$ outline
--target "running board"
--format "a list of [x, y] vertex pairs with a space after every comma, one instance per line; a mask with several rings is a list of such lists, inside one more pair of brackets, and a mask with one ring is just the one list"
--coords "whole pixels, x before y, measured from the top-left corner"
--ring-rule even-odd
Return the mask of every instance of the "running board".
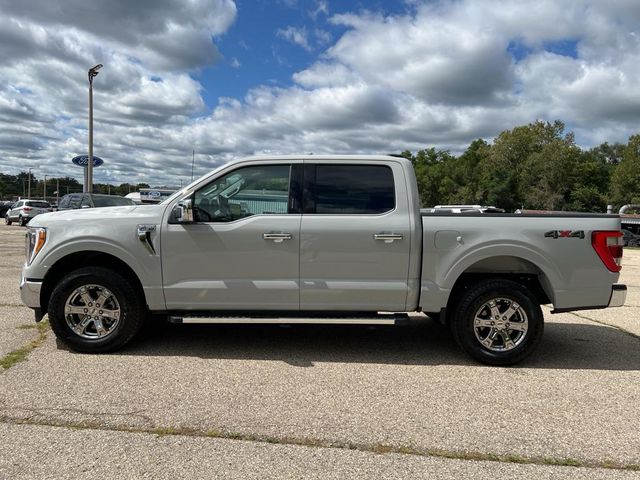
[[320, 317], [289, 317], [285, 316], [271, 317], [267, 316], [263, 317], [223, 316], [198, 316], [186, 317], [169, 316], [169, 322], [176, 324], [322, 324], [345, 325], [395, 325], [407, 323], [409, 319], [406, 314], [380, 314], [380, 315], [361, 317], [350, 316], [338, 317], [334, 316]]

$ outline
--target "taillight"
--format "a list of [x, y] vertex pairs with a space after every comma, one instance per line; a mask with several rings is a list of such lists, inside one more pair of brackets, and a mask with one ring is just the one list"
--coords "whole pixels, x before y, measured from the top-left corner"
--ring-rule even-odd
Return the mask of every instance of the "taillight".
[[594, 231], [592, 234], [592, 246], [608, 270], [615, 272], [619, 272], [622, 268], [621, 263], [623, 252], [623, 234], [619, 231]]
[[32, 207], [26, 206], [24, 207], [24, 211], [26, 211], [27, 212], [32, 210]]

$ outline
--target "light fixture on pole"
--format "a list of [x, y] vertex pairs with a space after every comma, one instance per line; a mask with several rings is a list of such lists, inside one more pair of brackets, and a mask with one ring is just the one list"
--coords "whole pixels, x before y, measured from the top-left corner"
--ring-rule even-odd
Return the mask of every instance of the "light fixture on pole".
[[89, 90], [89, 145], [88, 160], [86, 174], [86, 179], [84, 188], [84, 192], [88, 193], [92, 193], [93, 177], [93, 90], [92, 88], [93, 78], [98, 75], [98, 70], [104, 66], [102, 64], [98, 64], [88, 70]]

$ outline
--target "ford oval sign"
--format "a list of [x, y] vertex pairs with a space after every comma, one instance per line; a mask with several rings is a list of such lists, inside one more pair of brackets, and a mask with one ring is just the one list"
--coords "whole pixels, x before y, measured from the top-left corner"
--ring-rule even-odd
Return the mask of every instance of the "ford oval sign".
[[[88, 155], [80, 155], [73, 158], [72, 161], [75, 165], [82, 167], [86, 167], [88, 165], [88, 161], [89, 159]], [[103, 165], [104, 161], [100, 158], [96, 156], [93, 156], [93, 166], [96, 167]]]

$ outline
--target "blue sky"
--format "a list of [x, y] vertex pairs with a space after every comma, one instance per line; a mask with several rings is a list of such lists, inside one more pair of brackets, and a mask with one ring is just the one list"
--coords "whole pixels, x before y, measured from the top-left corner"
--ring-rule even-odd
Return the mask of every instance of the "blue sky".
[[40, 176], [80, 175], [81, 171], [67, 167], [73, 157], [87, 152], [87, 69], [97, 63], [105, 64], [95, 82], [95, 153], [106, 161], [96, 172], [96, 181], [118, 183], [125, 181], [178, 185], [191, 177], [191, 152], [195, 149], [197, 176], [232, 158], [260, 153], [385, 153], [434, 147], [459, 154], [476, 138], [492, 141], [501, 131], [539, 120], [563, 120], [581, 147], [625, 141], [640, 129], [640, 2], [587, 0], [424, 0], [351, 2], [335, 0], [152, 0], [93, 2], [82, 0], [0, 0], [0, 171], [12, 174], [31, 167]]
[[[292, 85], [292, 75], [309, 65], [322, 54], [324, 49], [340, 37], [346, 30], [345, 26], [332, 24], [329, 19], [332, 15], [365, 10], [385, 15], [401, 14], [411, 10], [412, 6], [396, 1], [381, 1], [365, 2], [335, 1], [322, 3], [312, 0], [269, 1], [265, 0], [238, 0], [236, 4], [238, 11], [236, 21], [227, 32], [214, 40], [225, 59], [193, 75], [203, 84], [203, 97], [209, 107], [217, 105], [219, 97], [242, 99], [249, 89], [264, 85], [287, 87]], [[290, 26], [307, 30], [310, 51], [278, 35], [278, 31]], [[329, 34], [327, 43], [320, 41], [316, 34], [317, 29]], [[238, 67], [233, 66], [234, 58], [240, 63]], [[326, 12], [320, 5], [326, 5]]]
[[[358, 11], [366, 11], [384, 16], [393, 15], [403, 15], [414, 11], [414, 5], [398, 1], [374, 1], [370, 2], [344, 1], [319, 2], [312, 0], [267, 1], [263, 0], [238, 0], [236, 4], [238, 11], [236, 21], [226, 33], [214, 40], [225, 59], [219, 63], [196, 72], [194, 76], [203, 86], [202, 95], [210, 109], [215, 107], [220, 97], [230, 97], [241, 100], [250, 89], [262, 85], [289, 87], [293, 84], [292, 75], [308, 66], [323, 55], [324, 49], [337, 40], [348, 29], [342, 25], [336, 25], [329, 20], [333, 15]], [[536, 48], [577, 59], [577, 39], [568, 38], [557, 41], [548, 41]], [[284, 38], [277, 32], [289, 26], [305, 29], [308, 35], [310, 49], [306, 49]], [[535, 49], [516, 38], [508, 46], [507, 50], [516, 63], [523, 60]], [[315, 33], [319, 30], [328, 34], [329, 41], [320, 41]], [[325, 5], [325, 12], [320, 5]]]

